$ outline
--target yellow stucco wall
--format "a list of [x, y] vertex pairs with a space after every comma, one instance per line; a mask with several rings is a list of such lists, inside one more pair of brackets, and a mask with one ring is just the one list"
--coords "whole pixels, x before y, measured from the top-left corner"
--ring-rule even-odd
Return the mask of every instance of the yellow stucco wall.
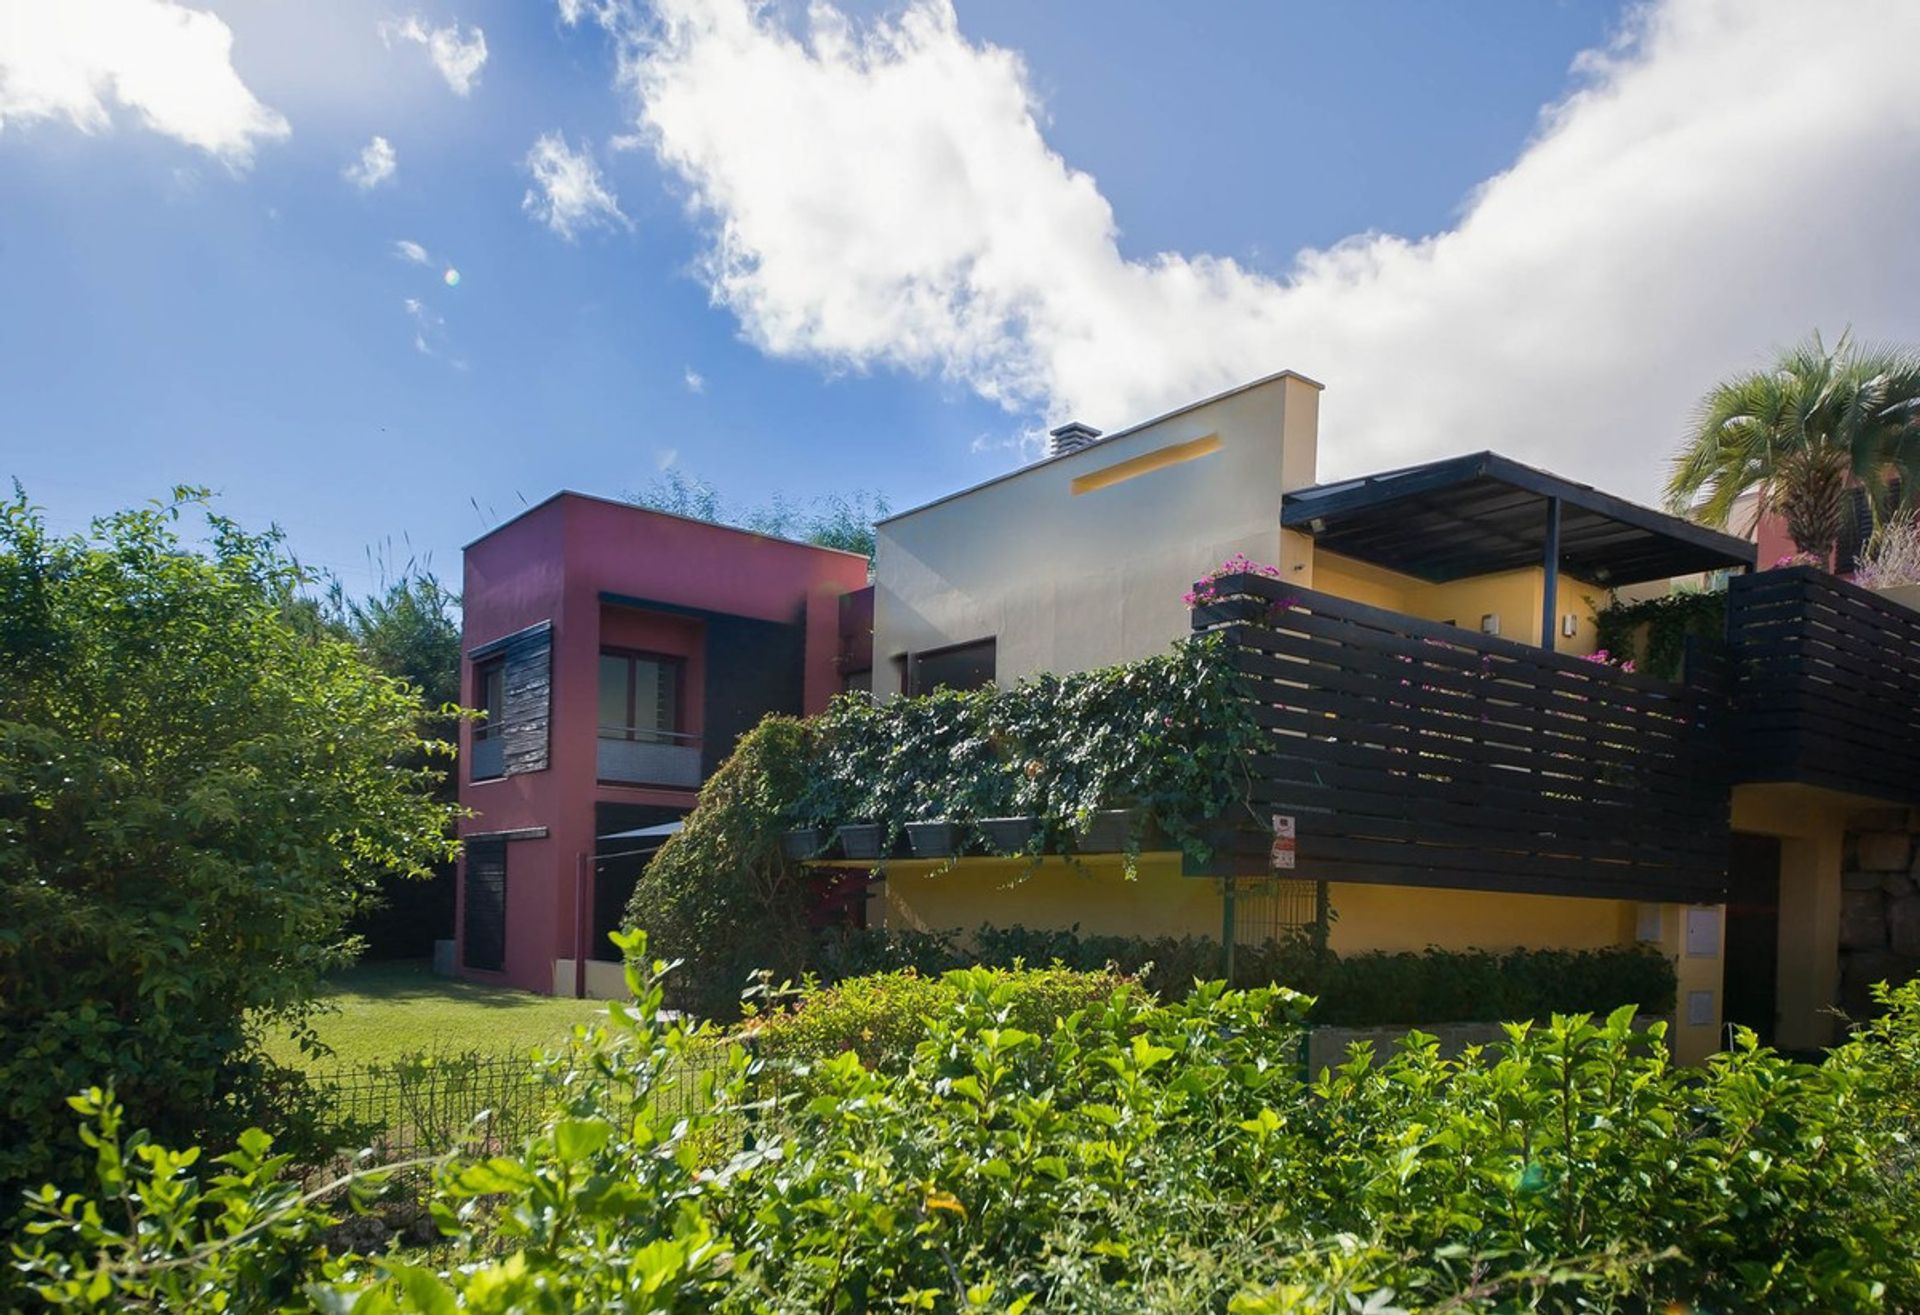
[[1839, 1000], [1839, 933], [1844, 841], [1850, 815], [1884, 804], [1810, 786], [1780, 783], [1736, 786], [1733, 792], [1733, 829], [1781, 839], [1779, 904], [1777, 1045], [1791, 1049], [1815, 1049], [1833, 1042], [1836, 1020], [1831, 1011]]
[[1636, 904], [1622, 901], [1339, 882], [1329, 888], [1333, 916], [1329, 946], [1341, 955], [1373, 950], [1417, 952], [1431, 946], [1447, 949], [1602, 948], [1631, 943], [1636, 923]]
[[1220, 937], [1222, 912], [1219, 882], [1181, 876], [1179, 856], [1172, 854], [1142, 855], [1137, 880], [1127, 881], [1117, 857], [1090, 857], [1078, 867], [1060, 858], [1044, 860], [1029, 876], [1025, 859], [969, 858], [943, 873], [931, 862], [898, 862], [887, 865], [884, 895], [885, 923], [890, 928], [970, 932], [983, 923], [1044, 929], [1079, 928], [1085, 934], [1203, 936]]
[[[1485, 615], [1499, 616], [1500, 637], [1537, 645], [1541, 623], [1543, 570], [1536, 568], [1497, 573], [1437, 585], [1330, 552], [1315, 551], [1311, 586], [1321, 592], [1478, 632]], [[1606, 590], [1562, 573], [1557, 583], [1556, 616], [1576, 615], [1576, 633], [1569, 638], [1555, 625], [1555, 651], [1579, 655], [1593, 652], [1595, 645], [1595, 604], [1604, 604]]]
[[[1331, 885], [1331, 948], [1342, 954], [1450, 949], [1596, 949], [1631, 945], [1643, 937], [1676, 964], [1679, 986], [1676, 1011], [1669, 1019], [1669, 1038], [1678, 1062], [1698, 1064], [1718, 1048], [1724, 945], [1724, 910], [1714, 909], [1722, 934], [1711, 955], [1686, 953], [1687, 906], [1341, 882]], [[1062, 930], [1077, 926], [1083, 934], [1220, 937], [1222, 926], [1221, 882], [1182, 875], [1177, 854], [1143, 855], [1137, 880], [1126, 880], [1117, 857], [1093, 858], [1079, 866], [1049, 858], [1029, 873], [1025, 860], [970, 858], [943, 872], [935, 862], [890, 863], [872, 913], [888, 927], [969, 933], [983, 924]], [[1698, 991], [1711, 993], [1711, 1010], [1700, 1024], [1687, 1022], [1688, 995]]]

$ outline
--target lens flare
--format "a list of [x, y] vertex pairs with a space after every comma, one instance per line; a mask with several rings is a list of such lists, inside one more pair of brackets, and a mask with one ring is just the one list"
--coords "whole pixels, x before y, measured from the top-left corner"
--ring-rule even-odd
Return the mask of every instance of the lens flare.
[[450, 267], [445, 270], [443, 277], [444, 283], [449, 287], [457, 287], [461, 280], [460, 272], [454, 268]]

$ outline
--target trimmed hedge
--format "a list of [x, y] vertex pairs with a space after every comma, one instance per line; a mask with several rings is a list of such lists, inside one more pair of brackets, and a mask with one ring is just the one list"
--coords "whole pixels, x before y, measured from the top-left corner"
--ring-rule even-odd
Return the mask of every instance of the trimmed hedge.
[[[1432, 948], [1420, 953], [1367, 953], [1341, 957], [1301, 939], [1235, 948], [1235, 986], [1279, 984], [1317, 997], [1312, 1023], [1354, 1027], [1545, 1019], [1556, 1013], [1605, 1013], [1628, 1003], [1649, 1014], [1667, 1014], [1674, 1008], [1677, 986], [1673, 964], [1651, 949], [1454, 951]], [[960, 932], [843, 931], [830, 934], [814, 957], [819, 980], [826, 982], [910, 968], [926, 974], [972, 965], [1006, 968], [1025, 963], [1088, 971], [1111, 970], [1136, 979], [1164, 1000], [1183, 999], [1196, 981], [1219, 978], [1222, 958], [1219, 941], [1201, 937], [1082, 936], [1078, 931], [981, 926], [964, 946]]]
[[853, 978], [836, 985], [807, 991], [792, 1008], [749, 1020], [742, 1032], [763, 1058], [808, 1062], [852, 1051], [870, 1068], [902, 1063], [925, 1037], [932, 1019], [953, 1016], [985, 984], [998, 991], [1003, 1024], [1045, 1036], [1059, 1019], [1104, 1003], [1134, 987], [1129, 980], [1107, 970], [1084, 972], [1055, 967], [1024, 970], [986, 969], [970, 978], [960, 972], [927, 977], [912, 969]]

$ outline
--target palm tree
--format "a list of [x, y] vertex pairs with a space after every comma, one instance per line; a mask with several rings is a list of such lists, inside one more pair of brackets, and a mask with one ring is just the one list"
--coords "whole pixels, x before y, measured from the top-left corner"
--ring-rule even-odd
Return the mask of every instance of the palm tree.
[[1818, 333], [1782, 353], [1772, 366], [1722, 382], [1702, 400], [1689, 438], [1676, 455], [1666, 493], [1670, 508], [1710, 525], [1725, 527], [1740, 496], [1758, 490], [1760, 514], [1780, 512], [1797, 549], [1830, 561], [1851, 512], [1850, 488], [1861, 487], [1876, 523], [1890, 507], [1893, 475], [1900, 476], [1900, 502], [1911, 503], [1920, 469], [1920, 353], [1912, 349], [1855, 344], [1847, 333], [1829, 351]]

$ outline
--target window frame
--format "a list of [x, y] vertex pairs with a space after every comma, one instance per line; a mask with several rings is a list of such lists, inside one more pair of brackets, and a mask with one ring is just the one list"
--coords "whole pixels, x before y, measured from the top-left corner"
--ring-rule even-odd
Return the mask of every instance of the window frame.
[[[626, 662], [625, 727], [608, 726], [600, 720], [600, 664], [596, 661], [596, 738], [619, 739], [629, 743], [657, 743], [682, 744], [691, 738], [686, 729], [686, 679], [688, 660], [684, 655], [613, 645], [601, 645], [596, 659], [615, 658]], [[636, 682], [633, 677], [633, 663], [644, 661], [673, 669], [672, 728], [646, 728], [645, 734], [658, 738], [641, 739], [642, 728], [636, 725]], [[624, 731], [623, 735], [608, 734], [611, 731]]]
[[[503, 724], [505, 697], [505, 657], [501, 654], [473, 663], [473, 707], [487, 714], [473, 722], [472, 737], [475, 743], [496, 738], [503, 733]], [[489, 708], [487, 704], [488, 687], [491, 679], [497, 675], [499, 682], [499, 698], [497, 707]]]

